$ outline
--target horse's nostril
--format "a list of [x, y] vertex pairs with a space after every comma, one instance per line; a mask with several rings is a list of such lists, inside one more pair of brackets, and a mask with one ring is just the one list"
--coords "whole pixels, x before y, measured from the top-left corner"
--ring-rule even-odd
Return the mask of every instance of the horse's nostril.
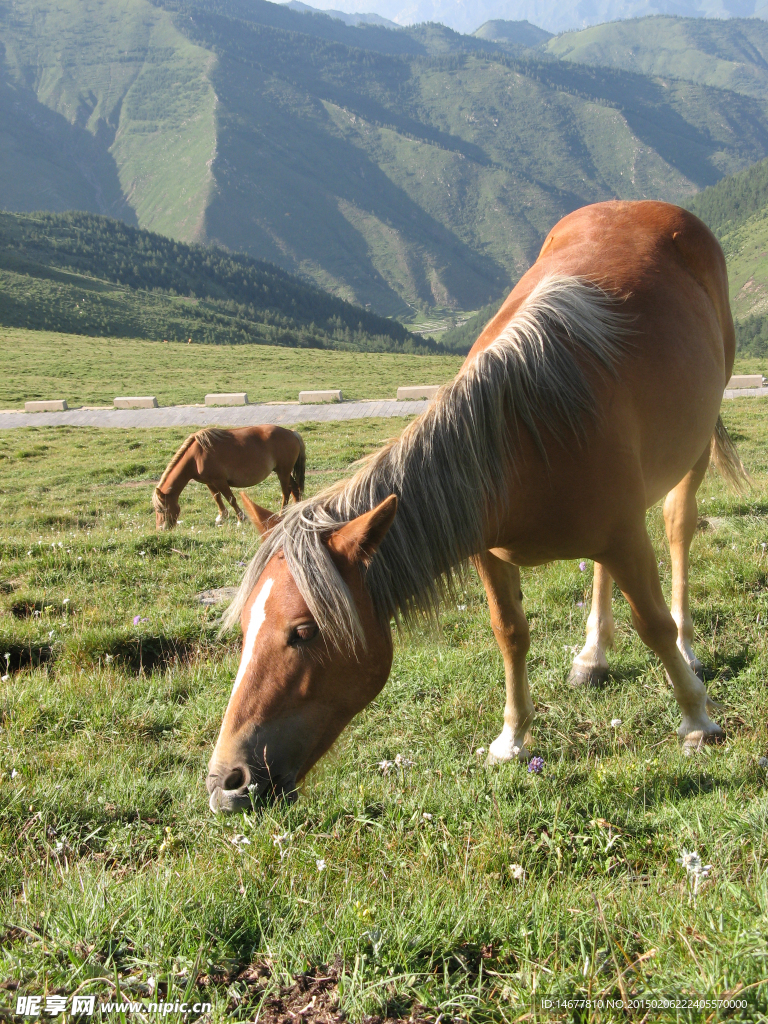
[[224, 786], [225, 790], [237, 790], [245, 785], [245, 773], [241, 767], [236, 767], [229, 773], [224, 782]]

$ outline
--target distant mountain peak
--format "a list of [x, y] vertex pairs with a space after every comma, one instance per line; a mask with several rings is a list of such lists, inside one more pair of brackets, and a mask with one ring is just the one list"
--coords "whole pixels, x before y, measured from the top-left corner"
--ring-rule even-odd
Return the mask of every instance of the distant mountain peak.
[[322, 10], [303, 3], [299, 0], [289, 0], [280, 5], [296, 12], [329, 17], [340, 20], [349, 26], [356, 27], [362, 24], [369, 24], [393, 30], [398, 30], [402, 27], [394, 22], [375, 13], [346, 13], [342, 11], [330, 9]]
[[497, 19], [486, 22], [473, 33], [475, 37], [493, 42], [509, 43], [527, 47], [536, 47], [546, 42], [553, 37], [551, 33], [533, 24], [527, 20], [513, 21]]

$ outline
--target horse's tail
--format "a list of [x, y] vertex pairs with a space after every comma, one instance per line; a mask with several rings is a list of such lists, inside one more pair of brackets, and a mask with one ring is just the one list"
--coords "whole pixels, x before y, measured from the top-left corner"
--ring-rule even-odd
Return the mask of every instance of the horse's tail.
[[305, 484], [306, 454], [303, 439], [298, 432], [292, 431], [299, 443], [299, 453], [292, 470], [292, 475], [301, 496], [303, 495]]
[[710, 460], [728, 485], [736, 492], [742, 494], [754, 485], [752, 479], [742, 462], [736, 447], [719, 415], [712, 438], [710, 450]]
[[170, 472], [177, 464], [181, 458], [195, 440], [197, 440], [197, 434], [191, 434], [185, 440], [176, 452], [165, 469], [157, 486], [156, 490], [160, 490], [165, 482]]

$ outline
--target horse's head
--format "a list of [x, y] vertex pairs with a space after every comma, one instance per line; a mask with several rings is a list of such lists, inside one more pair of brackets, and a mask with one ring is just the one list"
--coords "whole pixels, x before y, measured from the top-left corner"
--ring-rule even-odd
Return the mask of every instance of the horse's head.
[[180, 506], [176, 498], [162, 492], [156, 487], [153, 493], [152, 504], [156, 514], [156, 529], [160, 531], [174, 528], [178, 519], [180, 512]]
[[[365, 569], [391, 525], [397, 509], [397, 499], [392, 495], [371, 511], [328, 533], [323, 540], [332, 564], [331, 571], [338, 573], [354, 604], [361, 641], [352, 646], [336, 643], [322, 632], [289, 569], [282, 549], [273, 553], [250, 592], [240, 615], [244, 640], [240, 665], [211, 760], [206, 783], [212, 811], [232, 811], [249, 807], [251, 794], [282, 795], [291, 798], [298, 783], [334, 742], [348, 722], [378, 694], [388, 677], [393, 655], [390, 628], [380, 621], [365, 585]], [[248, 513], [263, 535], [269, 532], [270, 514], [243, 497]]]

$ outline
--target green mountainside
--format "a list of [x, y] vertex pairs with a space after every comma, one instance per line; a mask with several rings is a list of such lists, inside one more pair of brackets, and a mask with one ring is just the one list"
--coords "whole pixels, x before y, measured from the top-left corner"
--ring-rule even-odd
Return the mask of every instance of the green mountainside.
[[760, 18], [738, 18], [726, 19], [656, 16], [608, 23], [552, 37], [543, 48], [555, 57], [579, 63], [625, 70], [653, 76], [670, 77], [730, 90], [760, 99], [768, 98], [768, 22]]
[[565, 213], [586, 203], [609, 199], [655, 197], [684, 203], [703, 187], [768, 156], [768, 112], [755, 97], [704, 85], [582, 65], [429, 24], [399, 31], [309, 15], [261, 0], [18, 0], [0, 4], [0, 207], [16, 211], [80, 209], [108, 215], [185, 242], [213, 243], [273, 263], [345, 299], [401, 320], [431, 308], [474, 310], [498, 299], [535, 257], [545, 232]]
[[768, 159], [741, 173], [724, 179], [715, 186], [704, 191], [686, 205], [712, 228], [723, 246], [728, 267], [731, 306], [736, 320], [738, 348], [741, 352], [759, 356], [768, 355]]
[[310, 286], [271, 265], [209, 247], [188, 245], [105, 218], [84, 213], [19, 215], [0, 213], [0, 325], [79, 334], [219, 343], [249, 343], [328, 348], [354, 351], [433, 352], [443, 350], [431, 340], [410, 334], [401, 324], [379, 317]]

